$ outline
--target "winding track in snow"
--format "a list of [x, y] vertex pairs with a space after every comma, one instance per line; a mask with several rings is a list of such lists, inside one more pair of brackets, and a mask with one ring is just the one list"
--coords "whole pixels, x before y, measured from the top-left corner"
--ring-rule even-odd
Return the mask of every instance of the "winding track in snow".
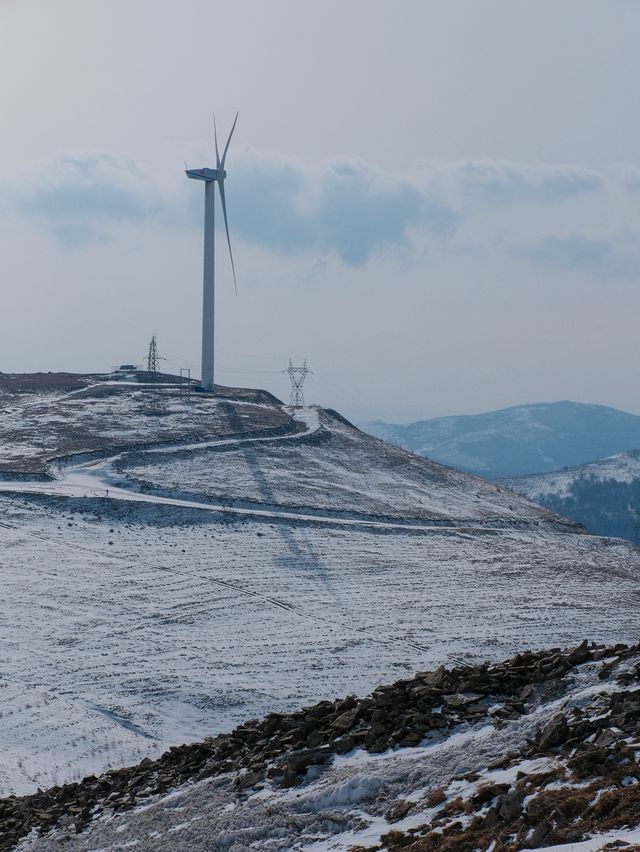
[[[119, 452], [107, 458], [75, 464], [61, 464], [54, 468], [55, 480], [47, 482], [18, 480], [0, 482], [0, 493], [27, 494], [73, 498], [106, 498], [123, 501], [161, 505], [220, 513], [230, 516], [253, 518], [266, 521], [281, 520], [297, 523], [310, 523], [328, 526], [353, 527], [376, 530], [393, 530], [417, 533], [441, 533], [467, 538], [469, 533], [504, 531], [504, 527], [472, 526], [463, 523], [458, 527], [447, 524], [387, 521], [376, 521], [366, 518], [329, 516], [320, 513], [231, 506], [220, 503], [194, 501], [151, 494], [113, 484], [115, 479], [112, 469], [113, 463], [125, 453]], [[306, 427], [305, 431], [283, 435], [219, 439], [188, 443], [178, 443], [137, 452], [171, 453], [229, 445], [264, 442], [295, 441], [319, 431], [320, 426], [317, 409], [305, 408], [296, 412], [293, 418]]]

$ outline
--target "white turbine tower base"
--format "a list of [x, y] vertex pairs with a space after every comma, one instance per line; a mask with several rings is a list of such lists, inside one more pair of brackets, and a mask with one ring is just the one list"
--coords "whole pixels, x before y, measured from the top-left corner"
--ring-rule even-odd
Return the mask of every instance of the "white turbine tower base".
[[224, 167], [230, 141], [236, 125], [238, 115], [237, 112], [221, 159], [218, 152], [217, 133], [214, 116], [214, 134], [216, 158], [216, 168], [189, 169], [185, 172], [188, 178], [204, 181], [205, 185], [203, 288], [202, 351], [201, 386], [204, 391], [214, 391], [215, 282], [215, 186], [218, 185], [235, 287], [237, 292], [236, 276], [229, 233], [224, 185], [226, 174]]

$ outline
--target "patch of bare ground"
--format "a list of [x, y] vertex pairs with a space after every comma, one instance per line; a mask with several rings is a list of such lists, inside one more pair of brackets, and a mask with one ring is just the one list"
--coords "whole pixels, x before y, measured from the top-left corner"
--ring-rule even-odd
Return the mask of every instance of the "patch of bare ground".
[[6, 479], [13, 475], [42, 477], [47, 474], [52, 461], [74, 453], [142, 448], [172, 441], [213, 439], [273, 430], [294, 429], [293, 422], [277, 399], [265, 391], [217, 386], [215, 394], [193, 392], [188, 402], [182, 395], [175, 377], [160, 375], [156, 387], [147, 384], [148, 374], [139, 373], [139, 384], [112, 381], [112, 377], [55, 373], [33, 374], [0, 374], [0, 476]]
[[99, 380], [99, 376], [84, 374], [43, 372], [22, 374], [0, 372], [0, 397], [5, 394], [11, 394], [34, 393], [43, 391], [47, 392], [69, 392], [83, 388], [92, 382]]

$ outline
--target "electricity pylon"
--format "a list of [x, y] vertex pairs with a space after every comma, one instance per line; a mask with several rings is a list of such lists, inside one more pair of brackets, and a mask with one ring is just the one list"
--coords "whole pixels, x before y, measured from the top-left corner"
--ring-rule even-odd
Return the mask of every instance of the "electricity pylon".
[[290, 378], [291, 382], [290, 405], [294, 407], [304, 406], [304, 399], [303, 387], [306, 375], [313, 372], [308, 369], [306, 358], [302, 367], [294, 366], [290, 358], [288, 369], [282, 372], [287, 372]]

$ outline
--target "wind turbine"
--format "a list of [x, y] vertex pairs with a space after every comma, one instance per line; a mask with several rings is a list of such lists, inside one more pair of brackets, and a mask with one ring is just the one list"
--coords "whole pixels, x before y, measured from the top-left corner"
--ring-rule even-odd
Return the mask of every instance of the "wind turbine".
[[201, 386], [203, 390], [214, 391], [214, 323], [215, 301], [215, 247], [214, 224], [215, 202], [215, 185], [218, 184], [226, 234], [234, 280], [234, 286], [237, 294], [237, 287], [235, 269], [231, 247], [227, 217], [224, 181], [226, 177], [225, 162], [229, 146], [237, 122], [238, 114], [237, 112], [221, 158], [219, 154], [215, 119], [214, 115], [214, 134], [216, 158], [216, 168], [186, 169], [187, 178], [204, 181], [205, 185], [204, 242], [203, 285], [202, 352]]

